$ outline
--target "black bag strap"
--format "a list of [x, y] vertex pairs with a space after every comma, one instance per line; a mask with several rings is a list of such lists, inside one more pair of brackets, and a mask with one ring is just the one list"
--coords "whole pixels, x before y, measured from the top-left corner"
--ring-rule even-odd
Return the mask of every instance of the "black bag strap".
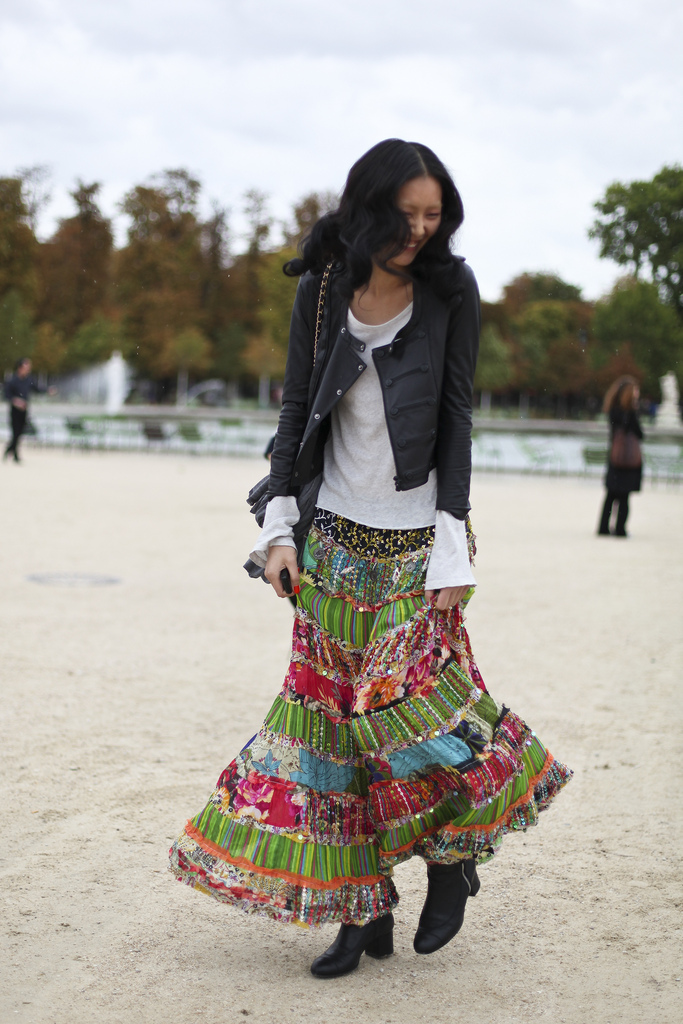
[[318, 300], [314, 341], [313, 366], [315, 366], [317, 355], [317, 351], [322, 325], [324, 313], [324, 307], [328, 283], [333, 263], [329, 262], [323, 273]]
[[[300, 519], [295, 530], [295, 539], [297, 543], [297, 556], [300, 565], [303, 554], [303, 548], [314, 513], [318, 490], [322, 478], [320, 473], [315, 479], [304, 486], [305, 497], [303, 509], [300, 503]], [[319, 340], [323, 321], [325, 301], [329, 279], [333, 265], [330, 261], [324, 270], [319, 291], [314, 338], [313, 364], [309, 389], [309, 403], [311, 398], [314, 381], [314, 374]], [[263, 528], [268, 501], [269, 474], [256, 483], [248, 494], [247, 501], [259, 527]], [[261, 577], [266, 583], [262, 568], [249, 559], [243, 566], [251, 578]], [[300, 502], [300, 496], [296, 500]]]
[[329, 262], [324, 270], [319, 291], [316, 315], [316, 323], [314, 337], [314, 341], [313, 362], [312, 366], [308, 392], [308, 402], [310, 407], [318, 381], [320, 373], [320, 368], [316, 371], [317, 352], [323, 324], [325, 304], [330, 274], [333, 266], [333, 262]]

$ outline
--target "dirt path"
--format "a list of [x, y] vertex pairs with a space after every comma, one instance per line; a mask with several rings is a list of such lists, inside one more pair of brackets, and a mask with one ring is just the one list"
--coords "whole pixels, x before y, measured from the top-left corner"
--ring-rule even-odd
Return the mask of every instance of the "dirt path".
[[[630, 540], [593, 537], [601, 491], [594, 482], [485, 476], [475, 482], [473, 498], [479, 589], [468, 614], [475, 653], [491, 692], [521, 714], [577, 775], [536, 829], [507, 839], [499, 856], [482, 870], [482, 892], [469, 906], [464, 929], [448, 948], [428, 958], [414, 956], [411, 941], [424, 894], [424, 866], [414, 861], [398, 869], [397, 956], [383, 963], [364, 959], [355, 975], [326, 984], [310, 977], [308, 964], [335, 934], [329, 929], [316, 933], [249, 920], [174, 882], [166, 870], [166, 850], [187, 817], [202, 807], [220, 771], [257, 728], [281, 683], [288, 652], [291, 609], [240, 570], [254, 532], [243, 499], [248, 486], [263, 472], [264, 462], [124, 454], [101, 455], [27, 450], [24, 466], [2, 465], [1, 707], [2, 793], [0, 1023], [75, 1024], [272, 1021], [315, 1022], [358, 1020], [366, 1024], [564, 1022], [673, 1024], [683, 1019], [681, 944], [681, 681], [683, 665], [683, 492], [661, 488], [634, 496]], [[47, 586], [26, 581], [29, 574], [49, 571], [92, 572], [121, 578], [116, 585], [83, 588]]]

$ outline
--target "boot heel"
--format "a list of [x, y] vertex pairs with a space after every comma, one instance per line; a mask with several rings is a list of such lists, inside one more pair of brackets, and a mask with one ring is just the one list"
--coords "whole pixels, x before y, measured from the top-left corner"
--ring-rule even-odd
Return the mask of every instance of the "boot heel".
[[376, 959], [380, 959], [392, 955], [394, 951], [393, 942], [393, 932], [391, 931], [386, 934], [379, 936], [369, 943], [365, 950], [366, 955]]

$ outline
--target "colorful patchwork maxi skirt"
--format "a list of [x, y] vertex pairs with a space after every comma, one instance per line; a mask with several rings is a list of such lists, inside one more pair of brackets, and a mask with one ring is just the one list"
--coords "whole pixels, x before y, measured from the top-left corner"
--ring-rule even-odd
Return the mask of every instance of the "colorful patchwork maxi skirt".
[[[392, 877], [393, 866], [416, 854], [429, 862], [448, 863], [470, 858], [483, 862], [495, 852], [506, 833], [530, 827], [571, 775], [518, 716], [490, 696], [475, 664], [463, 619], [464, 604], [444, 613], [425, 603], [424, 586], [434, 529], [380, 530], [360, 526], [333, 513], [318, 511], [306, 543], [298, 606], [295, 613], [291, 660], [284, 684], [261, 727], [222, 774], [205, 808], [189, 821], [170, 851], [171, 869], [178, 879], [227, 903], [286, 922], [315, 925], [333, 921], [360, 924], [390, 912], [399, 901]], [[468, 526], [471, 554], [475, 543]]]

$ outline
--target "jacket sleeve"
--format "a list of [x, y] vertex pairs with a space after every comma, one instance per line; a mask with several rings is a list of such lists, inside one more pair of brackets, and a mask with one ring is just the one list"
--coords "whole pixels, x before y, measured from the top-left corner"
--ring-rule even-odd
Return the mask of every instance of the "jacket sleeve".
[[271, 497], [291, 494], [291, 476], [306, 426], [308, 410], [308, 395], [313, 365], [314, 325], [311, 321], [312, 317], [311, 291], [315, 288], [312, 276], [306, 273], [299, 282], [293, 306], [281, 410], [271, 458], [270, 480], [268, 492]]
[[464, 520], [470, 508], [472, 401], [474, 377], [478, 353], [481, 317], [479, 292], [475, 277], [470, 268], [464, 264], [465, 283], [460, 304], [452, 310], [448, 324], [436, 447], [437, 467], [437, 510], [450, 512], [457, 519]]

